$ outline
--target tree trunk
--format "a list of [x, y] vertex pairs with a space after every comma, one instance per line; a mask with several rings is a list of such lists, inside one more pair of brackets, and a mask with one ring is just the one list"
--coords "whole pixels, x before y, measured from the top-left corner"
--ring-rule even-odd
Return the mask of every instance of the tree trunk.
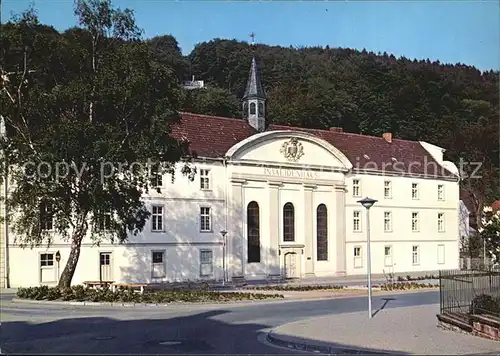
[[69, 255], [68, 260], [62, 273], [59, 280], [58, 287], [62, 289], [71, 287], [71, 283], [75, 272], [80, 255], [80, 250], [82, 241], [87, 231], [86, 214], [82, 214], [78, 219], [77, 227], [72, 235], [71, 242], [71, 250]]

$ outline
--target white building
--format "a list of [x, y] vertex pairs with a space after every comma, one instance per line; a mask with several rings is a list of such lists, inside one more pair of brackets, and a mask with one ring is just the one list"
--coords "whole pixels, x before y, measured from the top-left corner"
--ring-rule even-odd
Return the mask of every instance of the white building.
[[[152, 216], [142, 233], [129, 239], [124, 245], [104, 243], [97, 247], [88, 238], [83, 244], [73, 283], [103, 279], [124, 282], [156, 282], [180, 280], [221, 279], [223, 275], [223, 238], [220, 231], [227, 231], [227, 278], [264, 279], [281, 275], [289, 277], [361, 275], [367, 272], [367, 230], [366, 211], [357, 201], [366, 196], [379, 200], [370, 210], [372, 270], [376, 274], [386, 272], [404, 273], [459, 268], [459, 200], [458, 169], [454, 164], [443, 159], [443, 149], [427, 143], [393, 139], [390, 133], [377, 137], [342, 132], [338, 127], [326, 131], [265, 124], [266, 101], [254, 58], [243, 103], [245, 120], [184, 113], [172, 134], [176, 137], [189, 139], [191, 150], [198, 154], [196, 180], [192, 182], [178, 174], [174, 183], [165, 175], [160, 183], [161, 193], [153, 191], [144, 198], [150, 206]], [[55, 238], [54, 243], [47, 247], [22, 249], [8, 242], [8, 268], [11, 287], [56, 283], [69, 254], [69, 245]], [[58, 250], [61, 257], [59, 270], [55, 257]]]

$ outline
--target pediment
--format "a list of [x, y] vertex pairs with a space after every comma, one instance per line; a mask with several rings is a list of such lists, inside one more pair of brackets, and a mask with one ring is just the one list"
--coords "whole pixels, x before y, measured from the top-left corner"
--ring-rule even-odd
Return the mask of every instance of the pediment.
[[352, 169], [352, 164], [342, 152], [326, 141], [308, 133], [293, 131], [271, 131], [254, 135], [242, 141], [234, 146], [227, 152], [226, 156], [232, 160], [237, 161], [260, 162], [270, 162], [285, 165], [326, 166], [348, 169]]

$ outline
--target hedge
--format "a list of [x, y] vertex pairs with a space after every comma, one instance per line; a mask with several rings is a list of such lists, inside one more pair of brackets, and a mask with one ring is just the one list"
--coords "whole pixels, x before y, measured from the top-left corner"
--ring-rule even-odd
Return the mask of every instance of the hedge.
[[151, 303], [156, 304], [176, 302], [189, 302], [193, 303], [208, 302], [221, 302], [251, 300], [276, 299], [281, 299], [284, 295], [276, 294], [264, 294], [250, 293], [228, 292], [218, 292], [183, 290], [153, 291], [146, 291], [142, 294], [128, 288], [121, 288], [114, 291], [108, 288], [97, 289], [87, 288], [81, 285], [77, 285], [66, 289], [45, 286], [24, 288], [19, 288], [17, 292], [18, 298], [23, 299], [57, 301], [55, 300], [70, 301], [113, 302], [142, 303]]

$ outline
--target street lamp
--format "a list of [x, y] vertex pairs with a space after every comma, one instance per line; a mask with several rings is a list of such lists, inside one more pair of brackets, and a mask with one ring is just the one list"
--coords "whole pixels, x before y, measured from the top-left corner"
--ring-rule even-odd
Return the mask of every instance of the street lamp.
[[366, 197], [358, 201], [366, 210], [367, 222], [367, 264], [368, 286], [368, 306], [369, 318], [372, 318], [372, 296], [371, 273], [371, 253], [370, 232], [370, 228], [369, 209], [378, 201], [371, 198]]
[[221, 230], [220, 233], [222, 235], [223, 241], [223, 279], [222, 283], [223, 287], [225, 285], [226, 277], [226, 239], [227, 231], [225, 230]]

